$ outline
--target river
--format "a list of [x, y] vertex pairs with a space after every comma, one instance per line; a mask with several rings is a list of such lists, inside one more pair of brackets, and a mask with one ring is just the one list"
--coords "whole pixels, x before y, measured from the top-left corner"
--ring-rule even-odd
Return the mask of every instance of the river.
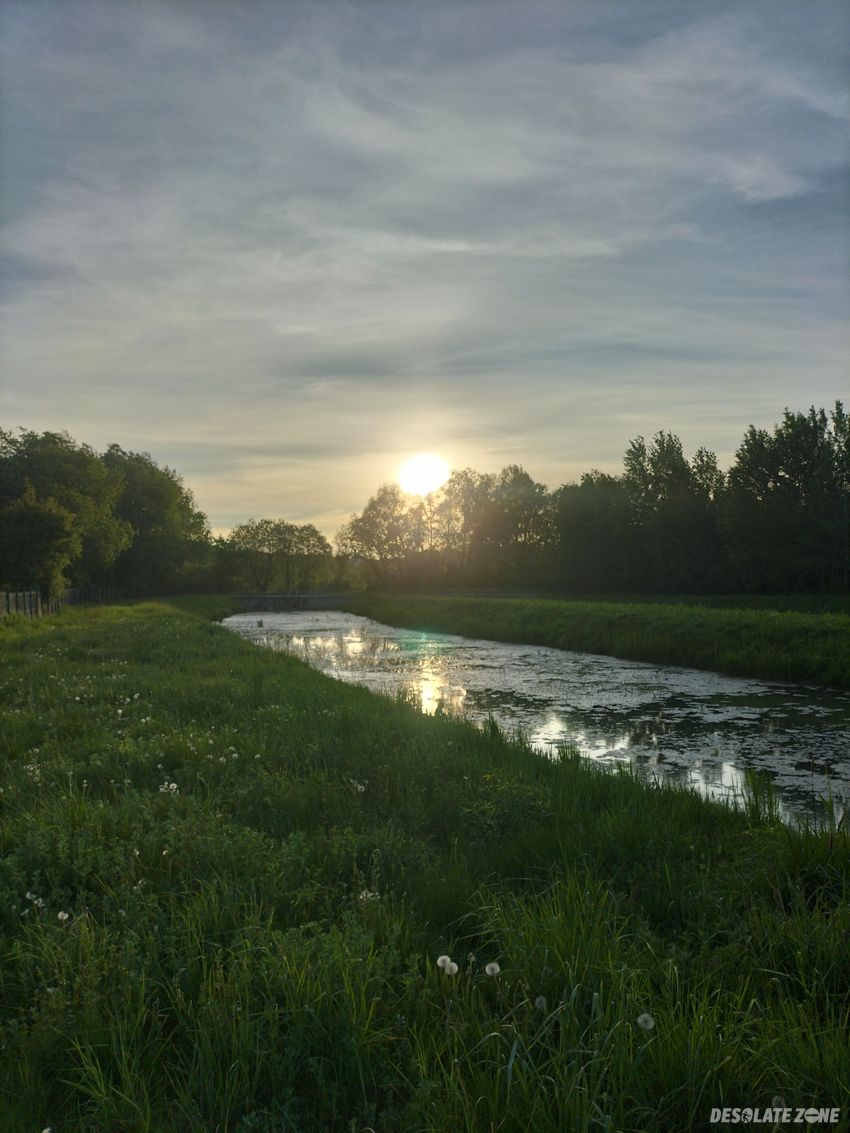
[[479, 724], [490, 717], [509, 732], [521, 732], [536, 749], [556, 755], [564, 745], [572, 745], [585, 757], [609, 764], [629, 763], [643, 774], [689, 784], [708, 795], [732, 798], [743, 796], [748, 769], [767, 774], [773, 783], [783, 816], [824, 813], [819, 799], [831, 793], [840, 814], [850, 786], [850, 693], [816, 687], [728, 677], [702, 670], [622, 660], [606, 656], [392, 627], [344, 611], [244, 613], [227, 618], [222, 624], [260, 646], [291, 653], [332, 677], [392, 695], [403, 691], [427, 713], [454, 712]]

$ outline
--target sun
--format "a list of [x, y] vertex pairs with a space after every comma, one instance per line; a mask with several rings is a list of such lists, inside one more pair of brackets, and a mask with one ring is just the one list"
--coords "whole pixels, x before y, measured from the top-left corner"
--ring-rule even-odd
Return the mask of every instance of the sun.
[[404, 491], [410, 494], [424, 496], [434, 491], [443, 485], [449, 477], [450, 469], [447, 463], [440, 457], [430, 453], [422, 453], [416, 455], [406, 462], [400, 471], [398, 479], [400, 484]]

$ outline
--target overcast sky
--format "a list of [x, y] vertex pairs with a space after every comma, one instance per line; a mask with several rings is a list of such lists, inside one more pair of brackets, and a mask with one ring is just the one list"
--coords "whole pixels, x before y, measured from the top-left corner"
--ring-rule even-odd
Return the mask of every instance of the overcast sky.
[[516, 462], [553, 488], [592, 467], [618, 472], [629, 438], [664, 428], [680, 434], [688, 454], [705, 443], [727, 467], [748, 423], [770, 427], [784, 411], [850, 399], [850, 215], [848, 59], [850, 4], [825, 0], [473, 2], [162, 2], [4, 0], [0, 13], [1, 425], [67, 431], [100, 451], [112, 441], [177, 468], [218, 531], [253, 515], [314, 522], [329, 535], [416, 451], [434, 450], [455, 466], [491, 471]]

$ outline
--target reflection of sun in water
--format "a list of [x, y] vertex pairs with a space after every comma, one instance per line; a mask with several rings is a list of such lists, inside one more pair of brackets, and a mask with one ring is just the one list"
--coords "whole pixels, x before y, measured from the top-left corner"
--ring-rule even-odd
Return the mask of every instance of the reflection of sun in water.
[[404, 491], [410, 494], [424, 496], [437, 489], [445, 483], [451, 473], [448, 464], [440, 457], [430, 453], [421, 453], [411, 458], [402, 468], [399, 474], [399, 482]]

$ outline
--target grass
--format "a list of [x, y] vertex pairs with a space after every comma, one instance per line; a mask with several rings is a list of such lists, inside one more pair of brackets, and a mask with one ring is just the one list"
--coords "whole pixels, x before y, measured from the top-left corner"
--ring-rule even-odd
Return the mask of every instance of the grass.
[[[206, 619], [225, 610], [220, 601], [184, 601], [69, 610], [38, 622], [9, 620], [0, 626], [4, 751], [0, 779], [0, 1127], [7, 1133], [186, 1133], [418, 1133], [708, 1130], [711, 1106], [835, 1105], [848, 1114], [847, 1038], [850, 1019], [850, 846], [844, 830], [785, 827], [758, 796], [743, 814], [674, 788], [644, 786], [625, 774], [603, 772], [569, 754], [551, 762], [490, 727], [481, 730], [334, 682], [287, 656], [259, 650]], [[442, 953], [458, 965], [452, 975], [435, 963]]]
[[703, 668], [732, 675], [822, 684], [839, 688], [850, 688], [850, 613], [826, 612], [815, 613], [797, 609], [780, 609], [758, 603], [754, 606], [698, 604], [702, 601], [588, 601], [573, 599], [502, 599], [364, 594], [357, 596], [349, 608], [384, 623], [461, 634], [478, 638], [546, 645], [564, 649], [607, 654], [623, 658]]

